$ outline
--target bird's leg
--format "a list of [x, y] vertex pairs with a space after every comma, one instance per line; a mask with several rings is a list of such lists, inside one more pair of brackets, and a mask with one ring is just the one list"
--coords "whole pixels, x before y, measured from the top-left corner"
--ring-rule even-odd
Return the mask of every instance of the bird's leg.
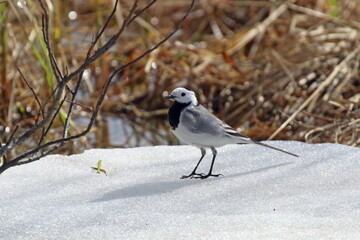
[[197, 174], [196, 171], [199, 165], [204, 157], [206, 153], [206, 150], [204, 148], [200, 148], [202, 156], [201, 157], [193, 171], [188, 175], [184, 175], [180, 178], [183, 179], [196, 177], [200, 176], [199, 177], [203, 176], [203, 174]]
[[201, 174], [200, 176], [196, 176], [193, 178], [198, 178], [205, 179], [209, 177], [215, 177], [224, 176], [221, 174], [212, 174], [213, 167], [217, 153], [216, 149], [213, 147], [211, 147], [212, 153], [213, 153], [213, 157], [210, 169], [208, 174], [206, 175]]

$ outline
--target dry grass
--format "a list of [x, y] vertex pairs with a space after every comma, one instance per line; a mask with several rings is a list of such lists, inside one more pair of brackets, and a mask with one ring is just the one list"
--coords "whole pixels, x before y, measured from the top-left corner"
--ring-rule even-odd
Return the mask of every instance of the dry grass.
[[[351, 0], [314, 0], [285, 2], [213, 0], [209, 1], [200, 0], [184, 26], [181, 34], [172, 39], [148, 58], [139, 62], [121, 76], [112, 86], [102, 110], [103, 116], [108, 115], [119, 117], [133, 124], [127, 138], [135, 134], [137, 141], [128, 140], [124, 146], [132, 146], [141, 144], [140, 138], [147, 138], [150, 144], [171, 143], [176, 141], [169, 132], [166, 121], [166, 113], [170, 103], [163, 102], [163, 91], [169, 91], [178, 86], [184, 86], [196, 91], [201, 102], [229, 124], [257, 140], [272, 139], [284, 139], [305, 141], [314, 143], [333, 142], [360, 147], [360, 114], [359, 45], [360, 23], [358, 19], [360, 7]], [[39, 106], [15, 67], [16, 63], [43, 102], [50, 93], [53, 79], [47, 74], [49, 64], [41, 44], [41, 32], [36, 1], [29, 1], [26, 8], [18, 8], [15, 1], [9, 1], [6, 6], [6, 18], [3, 22], [0, 35], [6, 37], [6, 43], [1, 45], [1, 88], [0, 119], [2, 143], [7, 141], [6, 127], [11, 129], [18, 123], [24, 126], [33, 124]], [[127, 34], [111, 52], [96, 63], [86, 74], [87, 80], [82, 89], [83, 94], [76, 112], [79, 116], [86, 116], [88, 107], [92, 107], [93, 99], [98, 93], [98, 88], [114, 67], [134, 57], [172, 29], [185, 10], [188, 3], [184, 1], [162, 1], [157, 3], [146, 16], [137, 22], [138, 27], [129, 28]], [[91, 33], [98, 29], [111, 9], [112, 1], [99, 0], [89, 1], [87, 5], [80, 1], [63, 1], [57, 0], [48, 5], [50, 10], [53, 47], [59, 64], [63, 69], [71, 69], [84, 58], [92, 37]], [[112, 146], [108, 138], [109, 129], [105, 121], [100, 120], [94, 132], [96, 138], [84, 139], [69, 146], [68, 151], [75, 152], [94, 145], [104, 147]], [[121, 23], [123, 14], [130, 11], [124, 0], [111, 24], [114, 28]], [[77, 12], [77, 20], [70, 20], [68, 16], [70, 11]], [[71, 131], [81, 128], [81, 124], [75, 122]], [[111, 27], [106, 36], [113, 34]], [[58, 133], [54, 132], [52, 137], [56, 138]], [[56, 124], [62, 124], [59, 118]]]

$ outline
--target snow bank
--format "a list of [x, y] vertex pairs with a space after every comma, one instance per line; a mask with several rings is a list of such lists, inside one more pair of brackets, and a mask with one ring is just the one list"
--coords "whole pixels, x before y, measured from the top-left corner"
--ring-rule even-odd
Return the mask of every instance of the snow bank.
[[[301, 158], [295, 158], [279, 152], [253, 145], [231, 145], [218, 149], [218, 156], [213, 173], [223, 173], [223, 177], [201, 180], [190, 179], [180, 180], [181, 175], [190, 173], [200, 157], [200, 150], [190, 146], [164, 146], [127, 149], [93, 149], [78, 155], [69, 156], [53, 155], [31, 164], [13, 168], [0, 175], [0, 239], [190, 239], [354, 239], [360, 237], [360, 163], [360, 149], [334, 144], [313, 145], [297, 142], [273, 141], [268, 144], [299, 154]], [[207, 173], [210, 163], [211, 151], [209, 151], [198, 171]], [[96, 167], [98, 160], [103, 160], [105, 169], [108, 175], [98, 174], [90, 167]]]

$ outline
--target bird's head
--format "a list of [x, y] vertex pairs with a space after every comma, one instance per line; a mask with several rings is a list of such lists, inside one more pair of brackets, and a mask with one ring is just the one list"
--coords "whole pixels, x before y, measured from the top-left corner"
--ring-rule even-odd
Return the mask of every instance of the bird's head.
[[198, 103], [197, 99], [194, 92], [181, 87], [180, 87], [173, 90], [170, 95], [166, 96], [165, 99], [169, 99], [180, 103], [192, 103], [193, 105], [197, 105]]

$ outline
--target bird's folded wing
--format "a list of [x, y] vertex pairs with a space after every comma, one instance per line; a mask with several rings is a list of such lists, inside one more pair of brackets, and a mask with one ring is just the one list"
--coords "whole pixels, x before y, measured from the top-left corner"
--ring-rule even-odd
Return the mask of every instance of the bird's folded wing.
[[192, 132], [200, 134], [205, 134], [221, 136], [236, 137], [244, 139], [250, 140], [250, 138], [246, 136], [239, 133], [227, 124], [219, 119], [211, 113], [204, 107], [201, 105], [197, 105], [199, 106], [194, 106], [189, 108], [184, 111], [182, 119], [182, 123], [188, 127]]

